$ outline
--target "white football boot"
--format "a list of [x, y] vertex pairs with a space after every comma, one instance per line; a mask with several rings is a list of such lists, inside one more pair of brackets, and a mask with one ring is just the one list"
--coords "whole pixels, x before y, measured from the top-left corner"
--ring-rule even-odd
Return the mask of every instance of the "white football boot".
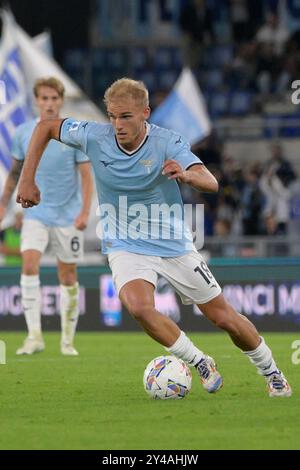
[[223, 383], [222, 378], [220, 374], [217, 370], [216, 365], [213, 359], [209, 356], [205, 356], [195, 367], [200, 378], [202, 384], [205, 390], [210, 393], [214, 393], [218, 391], [222, 387]]
[[292, 390], [286, 379], [281, 371], [277, 371], [265, 377], [267, 384], [268, 393], [270, 397], [290, 397], [292, 394]]
[[16, 355], [31, 355], [35, 353], [42, 352], [45, 348], [45, 344], [41, 336], [30, 337], [28, 336], [25, 340], [22, 347], [21, 347], [16, 351]]
[[78, 351], [74, 348], [72, 344], [65, 343], [61, 343], [61, 353], [66, 356], [77, 356], [79, 355]]

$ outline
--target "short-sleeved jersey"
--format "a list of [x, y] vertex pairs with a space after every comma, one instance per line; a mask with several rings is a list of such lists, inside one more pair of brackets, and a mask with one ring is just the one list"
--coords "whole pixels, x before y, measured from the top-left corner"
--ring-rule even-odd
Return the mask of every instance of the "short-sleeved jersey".
[[[36, 219], [49, 226], [56, 226], [60, 227], [72, 225], [76, 217], [80, 213], [82, 202], [80, 180], [77, 169], [77, 164], [84, 162], [89, 161], [88, 157], [80, 151], [72, 148], [57, 141], [51, 140], [44, 152], [42, 158], [38, 167], [35, 180], [41, 192], [41, 201], [39, 205], [26, 209], [23, 216], [27, 219]], [[18, 127], [14, 136], [12, 148], [12, 156], [18, 160], [24, 160], [33, 131], [37, 123], [37, 120], [31, 120]]]
[[99, 200], [101, 224], [102, 252], [107, 253], [122, 250], [155, 256], [168, 257], [180, 256], [186, 252], [194, 250], [191, 234], [186, 224], [182, 223], [184, 216], [183, 204], [178, 184], [175, 180], [169, 180], [162, 172], [163, 163], [168, 159], [176, 159], [185, 170], [195, 164], [203, 163], [190, 150], [189, 144], [177, 133], [147, 123], [147, 132], [145, 138], [138, 148], [132, 152], [128, 152], [118, 144], [112, 125], [85, 121], [81, 122], [68, 119], [62, 123], [60, 135], [61, 141], [81, 150], [88, 155], [93, 167]]

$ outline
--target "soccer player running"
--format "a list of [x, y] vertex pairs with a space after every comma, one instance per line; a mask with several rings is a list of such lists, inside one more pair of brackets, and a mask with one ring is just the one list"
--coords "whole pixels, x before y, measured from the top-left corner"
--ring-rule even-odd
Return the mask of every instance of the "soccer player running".
[[[43, 351], [45, 347], [41, 327], [41, 301], [39, 272], [41, 257], [49, 243], [57, 258], [58, 276], [60, 284], [60, 306], [62, 335], [61, 340], [61, 352], [64, 355], [74, 356], [79, 355], [73, 344], [74, 337], [79, 314], [79, 289], [76, 264], [83, 254], [83, 231], [87, 225], [93, 188], [93, 183], [89, 159], [82, 151], [52, 140], [44, 153], [44, 157], [37, 170], [36, 180], [41, 189], [42, 201], [39, 206], [26, 210], [21, 235], [22, 270], [21, 279], [21, 287], [22, 303], [28, 330], [28, 335], [22, 347], [17, 350], [17, 355], [33, 353]], [[52, 77], [38, 79], [34, 86], [35, 99], [39, 114], [39, 118], [23, 124], [17, 128], [13, 141], [12, 151], [13, 161], [0, 202], [0, 222], [5, 215], [8, 203], [17, 185], [33, 130], [39, 121], [49, 119], [57, 122], [64, 99], [64, 86], [58, 79]]]
[[[272, 352], [251, 322], [235, 311], [225, 299], [219, 286], [201, 256], [192, 245], [185, 230], [180, 238], [175, 237], [166, 240], [161, 234], [164, 224], [152, 209], [163, 204], [169, 207], [179, 204], [182, 208], [182, 201], [177, 181], [188, 184], [197, 190], [207, 192], [217, 192], [218, 182], [198, 158], [191, 153], [190, 147], [183, 137], [171, 131], [147, 123], [150, 113], [147, 89], [143, 83], [124, 78], [115, 82], [106, 90], [104, 99], [111, 124], [100, 124], [86, 121], [80, 122], [69, 119], [46, 120], [39, 123], [34, 132], [27, 155], [16, 200], [25, 208], [34, 206], [40, 202], [40, 191], [34, 180], [37, 167], [42, 154], [50, 139], [55, 139], [85, 152], [93, 164], [103, 223], [103, 252], [107, 253], [114, 281], [122, 303], [150, 336], [165, 347], [167, 351], [195, 367], [207, 392], [216, 392], [222, 385], [222, 378], [212, 358], [196, 347], [183, 331], [171, 320], [155, 309], [154, 292], [158, 274], [164, 276], [174, 287], [185, 304], [197, 304], [205, 316], [218, 327], [228, 332], [234, 344], [243, 351], [266, 379], [270, 396], [291, 396], [291, 388], [272, 357]], [[136, 234], [134, 216], [139, 212], [140, 238]], [[180, 221], [175, 215], [171, 232], [175, 233]], [[149, 237], [149, 224], [152, 232]]]

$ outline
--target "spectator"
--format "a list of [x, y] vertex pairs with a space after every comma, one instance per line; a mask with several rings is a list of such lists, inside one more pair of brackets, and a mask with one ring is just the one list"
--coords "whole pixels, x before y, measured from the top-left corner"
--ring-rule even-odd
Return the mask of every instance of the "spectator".
[[225, 256], [230, 257], [235, 256], [237, 251], [236, 246], [234, 242], [230, 237], [231, 233], [231, 221], [225, 218], [220, 218], [215, 221], [214, 228], [214, 235], [220, 238], [220, 242], [214, 248], [214, 256]]
[[277, 234], [278, 226], [277, 222], [273, 214], [269, 213], [264, 217], [264, 235], [271, 236], [275, 235]]
[[224, 67], [224, 78], [226, 82], [232, 90], [241, 89], [253, 89], [255, 83], [257, 64], [257, 44], [253, 41], [237, 46], [236, 54], [232, 63], [228, 64]]
[[[299, 240], [300, 226], [300, 176], [289, 186], [290, 194], [290, 211], [289, 230], [289, 235], [294, 236]], [[297, 250], [297, 254], [300, 255], [300, 243], [298, 242]]]
[[188, 0], [183, 7], [180, 13], [179, 22], [183, 32], [183, 52], [185, 65], [189, 66], [192, 68], [196, 68], [200, 65], [203, 52], [205, 47], [214, 40], [213, 22], [211, 12], [204, 0]]
[[205, 162], [205, 165], [210, 169], [215, 166], [220, 166], [222, 160], [221, 149], [216, 136], [212, 134], [205, 139], [193, 145], [192, 150], [195, 155], [198, 156], [201, 161]]
[[238, 44], [245, 42], [251, 38], [252, 30], [248, 27], [250, 18], [249, 13], [248, 4], [248, 0], [229, 0], [229, 7], [230, 17], [234, 42]]
[[231, 221], [225, 218], [221, 219], [217, 219], [215, 222], [214, 227], [214, 234], [219, 237], [227, 237], [230, 235], [231, 227]]
[[276, 142], [271, 145], [271, 158], [268, 163], [269, 167], [270, 166], [274, 165], [274, 170], [276, 173], [282, 184], [286, 187], [290, 184], [296, 179], [296, 175], [291, 163], [284, 155], [282, 146], [280, 142]]
[[248, 235], [259, 235], [261, 232], [261, 221], [260, 216], [263, 205], [264, 198], [262, 193], [259, 187], [259, 178], [256, 170], [252, 169], [250, 171], [245, 172], [245, 185], [242, 191], [241, 196], [241, 210], [242, 218], [243, 234], [247, 236]]
[[268, 45], [274, 47], [274, 52], [276, 56], [280, 56], [283, 52], [285, 44], [288, 39], [289, 35], [287, 29], [283, 25], [279, 24], [279, 19], [276, 13], [270, 12], [267, 15], [266, 23], [261, 26], [256, 35], [257, 42], [263, 45]]
[[[275, 220], [271, 225], [277, 226], [276, 230], [273, 234], [280, 235], [285, 235], [287, 232], [289, 217], [289, 207], [290, 193], [289, 189], [285, 187], [280, 179], [276, 174], [276, 166], [272, 164], [267, 167], [267, 168], [260, 181], [260, 188], [265, 196], [266, 200], [265, 206], [263, 210], [263, 214], [265, 218], [273, 217]], [[268, 233], [268, 226], [267, 231]]]
[[282, 65], [280, 60], [274, 53], [273, 47], [270, 43], [266, 43], [261, 45], [257, 58], [256, 71], [257, 80], [256, 81], [257, 87], [264, 100], [269, 97], [272, 93], [281, 93], [285, 90], [287, 85], [282, 76]]

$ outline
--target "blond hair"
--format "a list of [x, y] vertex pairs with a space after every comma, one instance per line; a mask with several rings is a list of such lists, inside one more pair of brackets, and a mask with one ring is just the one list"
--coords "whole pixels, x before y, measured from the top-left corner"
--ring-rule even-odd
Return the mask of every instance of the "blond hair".
[[39, 89], [40, 87], [45, 86], [52, 88], [56, 91], [61, 98], [64, 98], [65, 88], [62, 82], [54, 77], [49, 77], [47, 78], [41, 78], [36, 80], [33, 89], [33, 91], [36, 98], [38, 95]]
[[147, 89], [145, 85], [142, 81], [138, 81], [124, 77], [116, 81], [105, 91], [104, 98], [104, 102], [106, 107], [110, 101], [118, 99], [131, 98], [136, 101], [140, 103], [142, 106], [147, 107], [149, 106], [149, 94]]

